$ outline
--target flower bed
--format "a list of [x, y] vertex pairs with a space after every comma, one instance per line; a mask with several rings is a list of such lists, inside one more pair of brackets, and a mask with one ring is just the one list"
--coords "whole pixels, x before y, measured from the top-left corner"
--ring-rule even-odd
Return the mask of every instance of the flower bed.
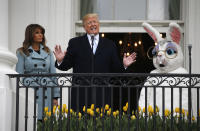
[[[54, 105], [53, 111], [53, 115], [46, 106], [44, 110], [45, 114], [44, 123], [44, 127], [45, 131], [47, 131], [53, 128], [53, 131], [58, 131], [60, 126], [63, 131], [69, 126], [70, 131], [80, 131], [85, 130], [86, 127], [88, 131], [92, 131], [95, 127], [97, 131], [101, 131], [103, 127], [105, 131], [109, 131], [113, 128], [113, 131], [117, 131], [121, 129], [123, 131], [128, 130], [129, 127], [131, 131], [138, 129], [138, 131], [144, 131], [147, 125], [148, 131], [158, 130], [156, 131], [163, 131], [164, 128], [167, 131], [172, 128], [176, 131], [183, 130], [197, 130], [197, 122], [194, 116], [192, 117], [191, 124], [189, 124], [188, 117], [188, 112], [182, 108], [181, 113], [179, 108], [175, 108], [173, 118], [169, 109], [165, 109], [165, 116], [159, 116], [159, 109], [156, 107], [155, 113], [152, 106], [148, 106], [146, 120], [145, 119], [145, 108], [141, 109], [141, 107], [138, 108], [139, 113], [132, 111], [129, 116], [128, 111], [128, 103], [123, 107], [121, 115], [119, 110], [114, 111], [107, 105], [103, 108], [98, 108], [94, 109], [94, 103], [86, 111], [85, 106], [82, 111], [78, 113], [73, 111], [71, 108], [69, 113], [66, 104], [63, 104], [62, 109], [62, 114], [59, 113], [60, 107], [55, 107]], [[42, 123], [38, 121], [38, 131], [42, 130]], [[70, 122], [70, 127], [68, 124]]]

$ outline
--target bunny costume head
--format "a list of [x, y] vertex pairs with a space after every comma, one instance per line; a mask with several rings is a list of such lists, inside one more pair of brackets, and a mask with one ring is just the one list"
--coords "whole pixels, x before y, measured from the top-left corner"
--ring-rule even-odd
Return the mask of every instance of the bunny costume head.
[[171, 72], [182, 66], [183, 60], [183, 54], [180, 45], [180, 43], [182, 35], [182, 31], [179, 25], [175, 23], [171, 23], [170, 22], [168, 31], [166, 33], [166, 37], [164, 40], [160, 35], [160, 34], [157, 30], [147, 23], [143, 23], [142, 25], [146, 31], [157, 44], [152, 51], [153, 59], [153, 63], [156, 69], [156, 72], [159, 73], [166, 73]]

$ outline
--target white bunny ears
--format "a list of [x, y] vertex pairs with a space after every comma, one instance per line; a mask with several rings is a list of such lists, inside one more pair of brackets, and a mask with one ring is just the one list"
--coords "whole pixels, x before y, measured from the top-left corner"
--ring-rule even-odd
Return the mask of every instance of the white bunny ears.
[[[169, 28], [166, 35], [167, 37], [165, 38], [169, 41], [172, 41], [177, 43], [178, 45], [180, 42], [182, 34], [182, 30], [178, 24], [176, 23], [170, 23], [169, 26]], [[154, 41], [155, 42], [157, 43], [163, 40], [164, 40], [160, 35], [160, 33], [154, 28], [149, 24], [147, 23], [143, 23], [142, 25], [146, 31], [151, 37]]]

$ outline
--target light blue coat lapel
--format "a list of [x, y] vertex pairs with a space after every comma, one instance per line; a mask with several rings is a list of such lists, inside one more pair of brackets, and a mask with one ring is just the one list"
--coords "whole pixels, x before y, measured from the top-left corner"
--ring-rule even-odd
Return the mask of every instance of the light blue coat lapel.
[[37, 59], [41, 59], [45, 60], [46, 58], [46, 56], [47, 58], [49, 54], [45, 51], [44, 51], [43, 47], [44, 49], [43, 45], [40, 44], [40, 54], [39, 54], [33, 50], [32, 46], [31, 45], [28, 49], [32, 50], [32, 54], [31, 52], [30, 55], [34, 60], [34, 58]]

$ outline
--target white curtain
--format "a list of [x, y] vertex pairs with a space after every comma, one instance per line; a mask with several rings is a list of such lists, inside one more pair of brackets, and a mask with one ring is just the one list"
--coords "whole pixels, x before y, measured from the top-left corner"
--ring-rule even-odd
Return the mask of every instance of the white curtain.
[[147, 19], [150, 20], [164, 20], [169, 19], [168, 4], [168, 0], [149, 0], [148, 8], [147, 13]]
[[180, 19], [180, 0], [169, 0], [169, 19], [172, 20], [176, 20]]
[[80, 19], [82, 19], [82, 17], [88, 13], [94, 13], [94, 0], [80, 0]]

